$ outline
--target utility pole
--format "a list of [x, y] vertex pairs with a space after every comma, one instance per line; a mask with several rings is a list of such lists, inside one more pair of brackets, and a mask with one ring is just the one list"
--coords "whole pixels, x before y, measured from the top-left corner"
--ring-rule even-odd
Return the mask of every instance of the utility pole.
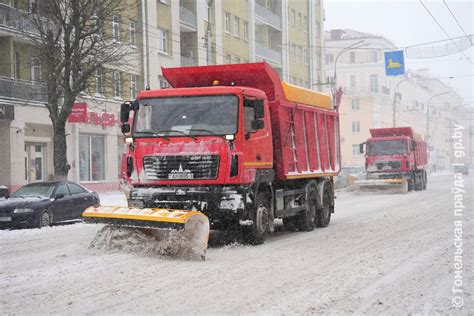
[[211, 12], [212, 0], [207, 0], [208, 8], [208, 14], [207, 33], [207, 37], [206, 41], [207, 47], [207, 65], [210, 65], [211, 63], [212, 58], [211, 57], [212, 52], [211, 47]]
[[392, 127], [396, 127], [396, 100], [398, 88], [400, 84], [404, 81], [408, 80], [408, 78], [405, 78], [403, 79], [397, 83], [394, 90], [394, 94], [392, 106]]
[[428, 143], [430, 139], [429, 131], [430, 115], [430, 102], [433, 98], [449, 93], [449, 91], [446, 91], [432, 95], [428, 100], [427, 103], [426, 123], [425, 137], [425, 141]]

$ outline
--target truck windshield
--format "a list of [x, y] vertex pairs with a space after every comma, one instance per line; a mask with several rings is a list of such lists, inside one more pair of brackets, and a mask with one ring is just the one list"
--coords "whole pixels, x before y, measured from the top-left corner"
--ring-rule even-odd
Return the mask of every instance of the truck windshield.
[[227, 135], [237, 133], [238, 109], [238, 97], [234, 95], [213, 95], [210, 96], [172, 97], [145, 99], [140, 101], [140, 105], [134, 125], [134, 136], [179, 136], [188, 135], [192, 136], [201, 135]]
[[368, 155], [372, 156], [377, 155], [384, 155], [403, 154], [407, 154], [407, 148], [406, 141], [402, 140], [388, 140], [384, 141], [380, 141], [372, 142], [367, 143], [368, 147]]

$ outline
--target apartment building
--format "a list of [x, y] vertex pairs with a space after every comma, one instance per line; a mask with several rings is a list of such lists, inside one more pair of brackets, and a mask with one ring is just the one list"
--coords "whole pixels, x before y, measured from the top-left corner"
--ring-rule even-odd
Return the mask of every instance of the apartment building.
[[287, 0], [283, 1], [263, 0], [182, 0], [178, 1], [164, 0], [143, 1], [146, 23], [144, 48], [146, 52], [145, 69], [145, 80], [151, 88], [166, 87], [167, 83], [162, 76], [161, 67], [191, 66], [195, 65], [240, 63], [266, 61], [274, 67], [285, 81], [312, 89], [319, 89], [323, 74], [322, 50], [323, 40], [323, 5], [321, 0]]
[[[53, 174], [53, 130], [49, 113], [45, 105], [47, 101], [47, 91], [44, 83], [47, 75], [42, 67], [40, 59], [29, 41], [29, 36], [35, 35], [35, 29], [26, 17], [25, 13], [36, 14], [42, 5], [40, 1], [21, 1], [0, 0], [0, 53], [2, 57], [0, 65], [0, 148], [0, 185], [5, 185], [13, 189], [26, 183], [51, 179]], [[86, 183], [117, 180], [123, 143], [118, 127], [118, 113], [121, 102], [135, 97], [137, 91], [143, 88], [141, 54], [141, 22], [138, 7], [121, 15], [111, 17], [107, 27], [112, 40], [122, 43], [122, 47], [127, 50], [127, 67], [122, 69], [106, 65], [97, 71], [89, 86], [75, 101], [81, 105], [82, 119], [67, 123], [66, 129], [68, 150], [67, 157], [70, 166], [69, 179]]]
[[462, 105], [462, 99], [455, 91], [438, 79], [432, 77], [426, 69], [415, 71], [407, 70], [404, 76], [390, 77], [385, 76], [384, 51], [396, 50], [396, 46], [386, 37], [345, 29], [327, 31], [325, 35], [326, 50], [325, 54], [326, 74], [328, 80], [343, 88], [344, 94], [340, 108], [341, 150], [343, 165], [364, 165], [364, 157], [359, 151], [359, 144], [365, 141], [369, 136], [369, 129], [375, 127], [392, 127], [395, 121], [395, 126], [410, 126], [427, 140], [431, 151], [431, 170], [438, 170], [448, 169], [452, 160], [452, 145], [451, 136], [454, 123], [463, 121]]

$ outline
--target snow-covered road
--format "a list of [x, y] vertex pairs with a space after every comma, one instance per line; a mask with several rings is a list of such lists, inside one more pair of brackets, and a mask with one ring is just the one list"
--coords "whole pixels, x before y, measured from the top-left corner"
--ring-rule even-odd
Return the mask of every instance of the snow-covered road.
[[247, 246], [236, 244], [213, 246], [208, 250], [207, 261], [200, 262], [117, 252], [109, 253], [88, 249], [89, 244], [100, 226], [77, 224], [30, 230], [0, 231], [0, 311], [4, 314], [19, 313], [59, 313], [63, 314], [92, 313], [110, 314], [123, 313], [194, 314], [345, 314], [349, 313], [432, 314], [439, 313], [474, 314], [473, 294], [473, 260], [474, 246], [472, 176], [467, 177], [470, 187], [464, 195], [465, 208], [463, 215], [463, 262], [462, 273], [464, 306], [461, 310], [452, 306], [454, 274], [454, 252], [453, 175], [431, 177], [427, 191], [411, 192], [405, 195], [397, 195], [339, 192], [334, 216], [329, 227], [305, 233], [277, 232], [262, 246]]

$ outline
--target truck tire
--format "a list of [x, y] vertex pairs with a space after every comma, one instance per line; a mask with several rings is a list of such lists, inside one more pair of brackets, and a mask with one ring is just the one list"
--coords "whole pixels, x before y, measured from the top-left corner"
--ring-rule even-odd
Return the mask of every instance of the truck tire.
[[305, 206], [305, 210], [300, 213], [298, 219], [299, 217], [299, 229], [302, 231], [311, 231], [315, 229], [316, 223], [316, 215], [317, 211], [318, 199], [317, 195], [318, 193], [317, 188], [317, 184], [315, 181], [311, 181], [306, 185]]
[[420, 172], [416, 174], [415, 173], [414, 180], [414, 187], [415, 191], [419, 191], [423, 190], [423, 183], [424, 177], [422, 173]]
[[334, 208], [333, 198], [328, 185], [326, 185], [324, 189], [323, 198], [323, 206], [322, 208], [317, 210], [316, 217], [316, 227], [323, 228], [321, 227], [326, 227], [329, 225], [331, 217], [331, 213], [333, 212]]
[[287, 231], [293, 232], [297, 231], [298, 217], [294, 216], [290, 217], [282, 218], [284, 230]]
[[427, 173], [425, 169], [423, 172], [423, 190], [426, 190], [427, 188], [427, 184], [428, 180], [427, 177]]
[[251, 217], [253, 224], [249, 226], [244, 227], [244, 238], [247, 243], [255, 245], [263, 244], [269, 231], [270, 208], [270, 204], [267, 196], [262, 192], [258, 193], [251, 211]]

